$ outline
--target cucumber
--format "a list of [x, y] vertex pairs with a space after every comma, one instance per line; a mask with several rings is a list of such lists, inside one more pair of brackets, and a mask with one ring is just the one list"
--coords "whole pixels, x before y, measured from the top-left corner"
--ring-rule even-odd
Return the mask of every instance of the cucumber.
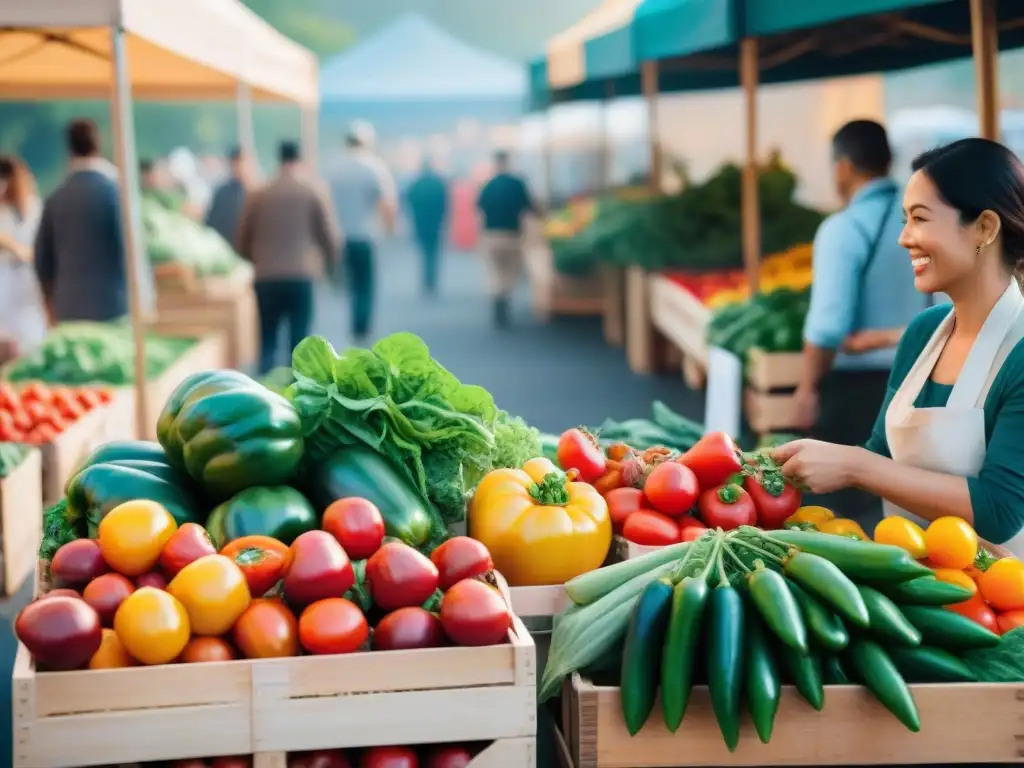
[[383, 457], [370, 449], [359, 446], [344, 447], [313, 468], [307, 482], [306, 494], [320, 515], [337, 499], [356, 497], [368, 500], [378, 508], [383, 518], [387, 535], [418, 548], [427, 543], [432, 533], [432, 514], [411, 483]]

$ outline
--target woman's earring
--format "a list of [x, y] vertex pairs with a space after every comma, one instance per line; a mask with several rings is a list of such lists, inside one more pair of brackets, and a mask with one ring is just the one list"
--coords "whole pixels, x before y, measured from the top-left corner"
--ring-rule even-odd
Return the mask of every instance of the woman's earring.
[[983, 246], [979, 245], [977, 246], [976, 247], [976, 256], [980, 256], [981, 254], [982, 247]]

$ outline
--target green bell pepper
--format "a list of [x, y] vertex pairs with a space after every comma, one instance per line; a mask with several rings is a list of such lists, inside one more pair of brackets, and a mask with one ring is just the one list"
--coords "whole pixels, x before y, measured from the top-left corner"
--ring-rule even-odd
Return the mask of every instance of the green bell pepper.
[[309, 502], [298, 490], [285, 486], [272, 487], [253, 487], [243, 491], [214, 509], [207, 520], [206, 528], [218, 550], [231, 541], [248, 535], [263, 535], [272, 537], [290, 545], [301, 534], [319, 527], [319, 517]]
[[66, 517], [81, 536], [96, 537], [99, 523], [110, 510], [124, 502], [140, 499], [155, 501], [163, 505], [179, 525], [188, 522], [202, 523], [203, 517], [200, 506], [187, 490], [188, 480], [176, 469], [164, 463], [141, 460], [123, 460], [90, 465], [76, 474], [66, 485], [67, 508]]
[[298, 414], [287, 400], [241, 374], [228, 371], [218, 371], [186, 381], [169, 401], [160, 418], [157, 433], [172, 465], [180, 466], [212, 496], [225, 499], [250, 487], [286, 484], [293, 478], [303, 454], [303, 430]]

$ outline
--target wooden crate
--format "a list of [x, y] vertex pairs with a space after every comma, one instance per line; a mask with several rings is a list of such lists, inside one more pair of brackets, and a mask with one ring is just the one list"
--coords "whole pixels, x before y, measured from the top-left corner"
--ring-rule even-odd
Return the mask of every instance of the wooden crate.
[[135, 398], [133, 389], [122, 388], [114, 390], [113, 400], [105, 406], [94, 409], [72, 424], [53, 441], [40, 447], [42, 459], [42, 496], [44, 505], [49, 506], [58, 502], [64, 495], [64, 487], [79, 465], [96, 447], [117, 440], [130, 440], [135, 438]]
[[526, 267], [531, 289], [533, 313], [538, 319], [546, 321], [557, 315], [592, 316], [603, 315], [605, 308], [604, 286], [598, 269], [586, 276], [575, 276], [562, 274], [556, 271], [551, 250], [546, 244], [536, 244], [525, 248]]
[[509, 587], [510, 603], [512, 608], [517, 617], [526, 618], [551, 617], [560, 614], [571, 602], [562, 584], [548, 586]]
[[793, 428], [796, 417], [794, 391], [799, 382], [803, 366], [801, 353], [770, 353], [754, 347], [747, 356], [747, 386], [744, 392], [744, 407], [747, 421], [754, 433], [761, 434]]
[[[536, 739], [531, 737], [500, 739], [494, 741], [475, 756], [466, 768], [534, 768], [536, 764]], [[288, 754], [283, 752], [268, 752], [253, 754], [253, 768], [286, 768]]]
[[394, 744], [414, 744], [532, 738], [536, 737], [536, 662], [534, 642], [517, 617], [507, 645], [426, 649], [347, 655], [260, 660], [253, 663], [253, 752], [284, 752]]
[[252, 662], [241, 661], [63, 672], [37, 672], [28, 650], [20, 643], [12, 676], [14, 768], [52, 768], [103, 765], [212, 756], [252, 753]]
[[33, 449], [28, 453], [23, 462], [8, 475], [0, 481], [0, 538], [2, 542], [2, 594], [9, 596], [16, 593], [26, 578], [34, 574], [42, 531], [43, 498], [42, 491], [42, 459], [39, 451]]
[[606, 343], [615, 347], [622, 347], [625, 343], [625, 278], [623, 269], [602, 265], [599, 269], [602, 283], [603, 299], [603, 330]]
[[658, 546], [641, 545], [630, 541], [619, 535], [615, 535], [614, 546], [619, 560], [627, 560], [637, 558], [662, 548]]
[[682, 727], [674, 735], [665, 728], [657, 702], [648, 723], [634, 738], [629, 735], [622, 718], [618, 687], [596, 686], [577, 673], [564, 685], [562, 727], [575, 768], [637, 768], [702, 766], [877, 765], [1019, 763], [1024, 757], [1024, 684], [932, 684], [911, 686], [920, 712], [922, 731], [912, 734], [863, 687], [850, 685], [827, 687], [823, 712], [814, 711], [791, 686], [784, 686], [771, 743], [761, 744], [746, 714], [737, 751], [730, 753], [722, 741], [706, 687], [694, 687]]
[[[651, 327], [682, 353], [682, 369], [685, 383], [691, 388], [698, 389], [705, 385], [708, 361], [707, 331], [712, 311], [691, 293], [668, 277], [656, 274], [647, 275], [647, 297]], [[636, 312], [642, 311], [638, 306]]]

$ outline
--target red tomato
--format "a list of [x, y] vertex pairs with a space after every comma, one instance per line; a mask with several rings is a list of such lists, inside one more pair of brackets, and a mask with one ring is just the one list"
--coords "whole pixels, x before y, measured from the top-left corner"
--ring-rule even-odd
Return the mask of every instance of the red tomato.
[[374, 629], [372, 637], [372, 646], [374, 650], [397, 650], [438, 647], [445, 644], [445, 633], [439, 618], [421, 607], [404, 607], [390, 613], [380, 620]]
[[439, 745], [428, 747], [425, 752], [423, 768], [467, 768], [473, 758], [473, 752], [464, 746], [458, 745]]
[[33, 428], [34, 424], [22, 407], [15, 407], [11, 412], [12, 421], [15, 429], [23, 433], [27, 432]]
[[681, 529], [680, 542], [691, 542], [695, 541], [705, 534], [709, 530], [702, 525], [700, 526], [688, 526]]
[[801, 505], [801, 492], [786, 482], [783, 487], [781, 494], [776, 496], [766, 490], [758, 478], [749, 476], [744, 479], [743, 486], [752, 499], [757, 515], [757, 525], [766, 530], [773, 530], [782, 528], [785, 521], [798, 510]]
[[680, 527], [673, 519], [653, 510], [641, 509], [629, 516], [624, 524], [622, 534], [627, 540], [637, 544], [648, 546], [661, 546], [676, 543], [680, 540]]
[[62, 545], [53, 556], [50, 567], [51, 576], [56, 586], [78, 588], [83, 587], [94, 579], [110, 570], [101, 553], [97, 541], [90, 539], [77, 539]]
[[36, 598], [36, 600], [40, 600], [55, 597], [64, 597], [81, 598], [84, 596], [75, 590], [67, 588], [57, 588], [59, 589], [54, 589]]
[[328, 598], [340, 597], [355, 584], [355, 576], [351, 562], [344, 549], [332, 535], [324, 531], [307, 531], [295, 539], [291, 546], [291, 563], [284, 576], [284, 595], [289, 603], [296, 606], [303, 606]]
[[662, 513], [675, 517], [682, 516], [691, 509], [696, 502], [700, 492], [696, 476], [687, 466], [671, 461], [666, 461], [654, 468], [645, 481], [643, 491], [644, 495], [654, 509]]
[[604, 453], [596, 439], [589, 433], [582, 429], [573, 428], [563, 433], [559, 439], [556, 452], [558, 464], [565, 470], [576, 469], [579, 473], [579, 480], [588, 483], [592, 483], [599, 479], [604, 473], [606, 468], [606, 459]]
[[35, 400], [26, 400], [24, 407], [25, 413], [34, 426], [49, 421], [51, 413], [49, 404], [47, 402]]
[[188, 522], [182, 524], [171, 536], [160, 553], [159, 564], [168, 578], [172, 578], [187, 565], [203, 556], [218, 553], [206, 529], [197, 524]]
[[706, 434], [688, 451], [677, 460], [692, 470], [697, 478], [700, 488], [706, 490], [723, 484], [728, 478], [742, 470], [742, 454], [731, 437], [723, 432], [712, 432]]
[[334, 501], [324, 512], [322, 528], [335, 537], [352, 560], [363, 560], [368, 558], [381, 547], [385, 533], [384, 520], [378, 508], [371, 502], [365, 499], [352, 497]]
[[28, 434], [31, 439], [32, 444], [39, 445], [44, 445], [52, 442], [57, 439], [58, 431], [51, 424], [41, 423]]
[[359, 650], [364, 644], [369, 636], [369, 626], [361, 610], [352, 602], [343, 598], [330, 598], [315, 602], [303, 610], [298, 623], [298, 635], [301, 646], [309, 653], [318, 655], [350, 653]]
[[279, 600], [273, 599], [255, 599], [238, 619], [232, 629], [232, 636], [235, 644], [245, 658], [269, 658], [290, 657], [298, 655], [298, 627], [296, 619], [290, 609]]
[[757, 510], [751, 496], [739, 485], [731, 484], [718, 488], [710, 489], [702, 493], [698, 504], [701, 520], [710, 528], [721, 528], [728, 531], [743, 525], [755, 525], [757, 521]]
[[997, 614], [997, 625], [1000, 634], [1005, 634], [1019, 627], [1024, 626], [1024, 609], [1016, 609]]
[[1000, 631], [995, 612], [985, 603], [979, 593], [964, 602], [945, 606], [947, 609], [966, 617], [995, 633], [999, 635]]
[[237, 659], [235, 651], [229, 643], [220, 637], [211, 637], [201, 636], [192, 638], [184, 648], [178, 659], [181, 663], [200, 663], [229, 661]]
[[121, 574], [113, 573], [106, 573], [92, 580], [85, 588], [82, 595], [83, 599], [96, 610], [104, 627], [112, 627], [114, 615], [122, 602], [135, 591], [135, 587], [131, 580]]
[[53, 407], [60, 416], [68, 421], [76, 421], [84, 415], [85, 411], [74, 394], [68, 390], [58, 389], [53, 391]]
[[459, 582], [445, 592], [441, 605], [440, 618], [446, 634], [456, 644], [466, 646], [481, 646], [505, 643], [512, 622], [509, 607], [498, 591], [480, 580], [467, 579]]
[[76, 392], [76, 397], [79, 404], [84, 411], [89, 411], [97, 407], [105, 402], [97, 391], [86, 389], [81, 389]]
[[251, 755], [240, 755], [238, 756], [222, 756], [213, 758], [210, 768], [252, 768], [253, 763]]
[[430, 558], [439, 571], [439, 588], [444, 591], [462, 579], [476, 577], [490, 572], [494, 567], [490, 554], [486, 546], [478, 540], [465, 536], [456, 536], [444, 542], [432, 552]]
[[14, 418], [12, 414], [6, 410], [0, 410], [0, 432], [8, 432], [15, 429], [14, 422]]
[[109, 389], [103, 388], [96, 391], [96, 397], [101, 404], [106, 404], [111, 402], [113, 398], [113, 393]]
[[419, 768], [419, 763], [416, 753], [412, 748], [403, 746], [390, 746], [386, 747], [373, 747], [363, 752], [359, 764], [360, 768]]
[[631, 514], [644, 508], [645, 501], [643, 491], [632, 487], [615, 488], [604, 495], [608, 508], [614, 531], [618, 534], [622, 532], [624, 524]]
[[320, 751], [297, 753], [289, 753], [287, 768], [352, 768], [352, 764], [341, 750], [320, 750]]
[[23, 403], [37, 402], [38, 403], [50, 403], [52, 399], [49, 389], [46, 385], [40, 382], [32, 382], [21, 390], [20, 397], [20, 401]]
[[388, 542], [372, 555], [366, 565], [366, 580], [375, 605], [387, 611], [403, 607], [422, 605], [439, 586], [439, 571], [432, 561], [411, 547], [401, 542]]
[[259, 535], [250, 535], [233, 540], [223, 547], [220, 553], [235, 562], [245, 575], [252, 596], [262, 596], [272, 589], [282, 578], [290, 565], [293, 552], [287, 545], [271, 537]]
[[20, 399], [17, 392], [8, 384], [0, 384], [0, 410], [8, 411], [16, 409], [20, 403]]
[[152, 571], [140, 575], [135, 579], [136, 588], [141, 588], [147, 586], [162, 590], [166, 589], [168, 581], [164, 575], [158, 571]]

